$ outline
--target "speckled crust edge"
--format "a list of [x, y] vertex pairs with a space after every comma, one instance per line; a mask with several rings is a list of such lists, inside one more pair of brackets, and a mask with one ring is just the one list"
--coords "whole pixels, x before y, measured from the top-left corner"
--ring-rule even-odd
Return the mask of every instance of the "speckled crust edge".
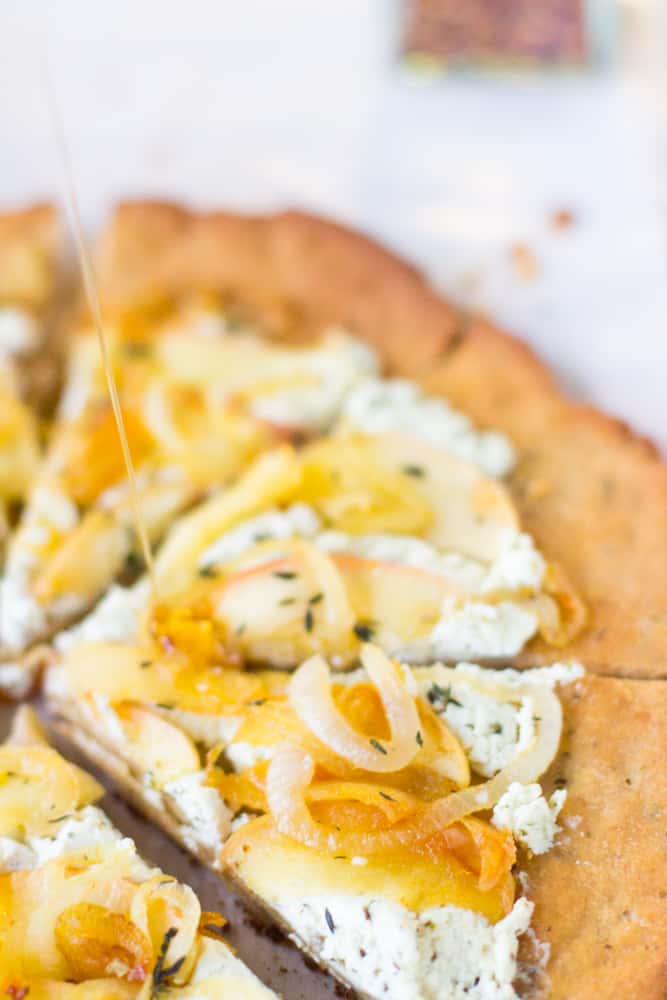
[[[49, 203], [43, 203], [13, 211], [0, 211], [0, 298], [19, 302], [36, 309], [43, 309], [48, 305], [55, 283], [55, 273], [53, 281], [45, 280], [41, 283], [25, 279], [36, 278], [35, 274], [27, 274], [19, 265], [24, 263], [23, 254], [36, 252], [42, 254], [45, 263], [51, 264], [58, 257], [60, 234], [58, 216], [55, 206]], [[40, 273], [39, 278], [48, 279], [48, 274]], [[7, 267], [10, 263], [16, 266]]]
[[[257, 307], [270, 320], [277, 310], [293, 316], [308, 329], [330, 324], [342, 324], [375, 346], [391, 370], [414, 374], [426, 370], [440, 356], [456, 331], [456, 313], [431, 290], [418, 272], [368, 238], [332, 222], [294, 211], [263, 217], [243, 216], [225, 212], [198, 214], [173, 204], [150, 202], [120, 204], [99, 244], [97, 270], [102, 299], [108, 307], [116, 307], [159, 294], [173, 295], [196, 287], [221, 291]], [[418, 329], [419, 335], [406, 343], [405, 334]]]
[[171, 294], [202, 285], [252, 303], [271, 321], [281, 309], [293, 313], [306, 328], [339, 322], [377, 348], [389, 372], [413, 376], [432, 392], [442, 394], [479, 424], [505, 430], [519, 446], [519, 464], [509, 483], [525, 523], [546, 555], [561, 564], [591, 609], [591, 622], [582, 635], [561, 651], [534, 642], [516, 662], [525, 666], [551, 661], [557, 655], [584, 658], [590, 670], [604, 674], [643, 677], [667, 677], [667, 469], [650, 443], [632, 433], [623, 423], [566, 398], [547, 369], [526, 345], [483, 321], [466, 316], [438, 297], [416, 270], [373, 241], [335, 223], [297, 211], [255, 218], [226, 212], [196, 213], [177, 205], [150, 201], [121, 203], [100, 242], [98, 270], [103, 298], [113, 308], [155, 294]]

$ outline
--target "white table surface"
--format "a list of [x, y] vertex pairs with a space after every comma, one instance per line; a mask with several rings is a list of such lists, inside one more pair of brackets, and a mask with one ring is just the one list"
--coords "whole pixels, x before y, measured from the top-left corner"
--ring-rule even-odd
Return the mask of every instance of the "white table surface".
[[[117, 197], [148, 195], [184, 198], [198, 205], [262, 209], [289, 204], [327, 213], [371, 231], [424, 267], [440, 287], [466, 304], [480, 307], [535, 345], [576, 393], [625, 418], [667, 447], [663, 375], [667, 359], [667, 211], [665, 203], [665, 51], [660, 45], [660, 0], [622, 73], [612, 77], [529, 80], [458, 79], [427, 86], [411, 82], [395, 68], [390, 0], [242, 0], [116, 0], [102, 4], [81, 0], [0, 0], [0, 203], [11, 204], [57, 193], [60, 180], [39, 72], [40, 52], [47, 46], [66, 123], [86, 222], [93, 227]], [[511, 248], [516, 242], [529, 246], [540, 262], [537, 280], [522, 280], [511, 263]], [[574, 212], [576, 225], [559, 233], [548, 226], [551, 212], [563, 208]]]

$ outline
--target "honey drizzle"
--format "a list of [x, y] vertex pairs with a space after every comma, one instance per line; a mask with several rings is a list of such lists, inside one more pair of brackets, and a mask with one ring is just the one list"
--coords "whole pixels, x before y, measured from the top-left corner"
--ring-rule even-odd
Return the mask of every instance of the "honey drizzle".
[[62, 116], [56, 98], [51, 77], [45, 64], [46, 90], [58, 152], [63, 170], [65, 200], [82, 276], [84, 289], [98, 338], [109, 395], [128, 477], [133, 518], [142, 553], [149, 575], [153, 592], [155, 588], [154, 563], [148, 534], [141, 512], [136, 475], [128, 440], [116, 381], [112, 366], [108, 340], [103, 325], [99, 294], [91, 257], [84, 237], [72, 167]]

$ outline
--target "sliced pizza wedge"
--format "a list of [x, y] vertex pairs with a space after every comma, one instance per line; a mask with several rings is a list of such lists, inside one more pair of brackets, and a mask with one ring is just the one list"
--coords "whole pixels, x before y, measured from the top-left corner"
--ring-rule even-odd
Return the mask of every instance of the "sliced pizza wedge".
[[234, 996], [257, 1000], [277, 996], [261, 984], [224, 942], [224, 917], [202, 911], [192, 890], [141, 859], [132, 841], [120, 834], [94, 803], [104, 792], [96, 781], [49, 746], [32, 710], [24, 707], [17, 712], [10, 737], [0, 748], [0, 990], [4, 996], [60, 1000], [97, 997], [107, 1000], [148, 1000], [154, 996], [216, 999]]
[[[416, 379], [466, 413], [481, 427], [500, 429], [514, 440], [518, 459], [508, 484], [525, 524], [549, 562], [560, 563], [590, 611], [589, 621], [568, 650], [585, 659], [591, 672], [648, 677], [664, 677], [667, 649], [667, 468], [654, 447], [614, 419], [568, 399], [539, 359], [524, 345], [486, 322], [467, 317], [436, 295], [417, 271], [372, 241], [333, 222], [296, 211], [258, 218], [222, 212], [201, 214], [173, 204], [140, 202], [120, 205], [105, 236], [100, 272], [104, 295], [120, 308], [155, 286], [179, 292], [199, 286], [225, 291], [254, 306], [270, 323], [287, 314], [305, 329], [319, 329], [334, 322], [374, 346], [388, 372]], [[534, 665], [551, 657], [547, 646], [535, 641], [525, 649], [522, 662]]]
[[39, 458], [39, 438], [36, 411], [38, 403], [53, 389], [54, 363], [45, 341], [46, 327], [54, 302], [58, 251], [58, 227], [55, 209], [47, 204], [22, 211], [0, 215], [0, 528], [3, 543], [34, 478]]
[[[177, 300], [155, 301], [109, 316], [107, 339], [129, 444], [137, 474], [137, 505], [150, 542], [155, 543], [179, 513], [203, 496], [233, 479], [254, 456], [285, 438], [298, 438], [323, 428], [332, 419], [348, 386], [364, 373], [376, 370], [373, 353], [339, 331], [329, 330], [310, 345], [275, 343], [255, 333], [223, 297], [194, 293]], [[47, 451], [32, 485], [29, 502], [9, 544], [2, 588], [0, 640], [13, 666], [26, 649], [83, 613], [117, 577], [132, 578], [142, 566], [135, 507], [108, 392], [97, 334], [88, 322], [71, 332], [64, 390]]]
[[[292, 669], [310, 655], [321, 652], [339, 669], [354, 665], [363, 642], [372, 639], [389, 654], [422, 663], [469, 658], [498, 661], [515, 656], [538, 634], [553, 646], [565, 646], [585, 622], [586, 610], [557, 565], [548, 565], [521, 527], [511, 496], [501, 481], [456, 454], [457, 446], [481, 460], [489, 439], [465, 425], [462, 433], [436, 446], [418, 432], [383, 431], [382, 404], [375, 409], [376, 424], [362, 432], [350, 425], [359, 394], [381, 401], [405, 389], [403, 383], [366, 380], [349, 394], [342, 418], [330, 434], [296, 449], [286, 444], [259, 457], [231, 488], [216, 493], [174, 524], [157, 556], [154, 577], [127, 588], [114, 588], [82, 623], [56, 637], [55, 647], [65, 650], [83, 639], [128, 641], [144, 646], [146, 659], [165, 658], [179, 664], [206, 661]], [[436, 413], [456, 425], [455, 415], [408, 386], [412, 407]], [[389, 420], [403, 418], [391, 407]], [[438, 427], [434, 419], [428, 427], [432, 436]]]
[[[125, 795], [207, 865], [229, 876], [276, 920], [308, 954], [361, 995], [371, 998], [510, 998], [537, 984], [544, 996], [580, 998], [615, 994], [618, 968], [640, 968], [645, 997], [659, 998], [664, 984], [659, 944], [666, 928], [657, 886], [665, 784], [649, 770], [664, 741], [659, 731], [666, 691], [657, 682], [646, 697], [637, 683], [586, 677], [576, 664], [527, 671], [488, 670], [468, 664], [409, 668], [388, 660], [377, 646], [362, 647], [362, 670], [332, 675], [325, 660], [315, 655], [295, 672], [246, 672], [212, 665], [174, 671], [136, 647], [94, 643], [73, 648], [47, 675], [47, 698], [67, 735], [117, 782]], [[596, 945], [591, 953], [605, 958], [606, 943], [623, 950], [597, 966], [592, 957], [573, 969], [565, 955], [573, 934]], [[627, 738], [642, 717], [653, 742], [644, 748]], [[616, 731], [604, 713], [614, 704], [627, 714]], [[557, 901], [577, 896], [576, 920]], [[638, 842], [646, 846], [646, 873], [636, 852]], [[540, 920], [531, 930], [534, 898]], [[610, 942], [599, 937], [603, 922]]]

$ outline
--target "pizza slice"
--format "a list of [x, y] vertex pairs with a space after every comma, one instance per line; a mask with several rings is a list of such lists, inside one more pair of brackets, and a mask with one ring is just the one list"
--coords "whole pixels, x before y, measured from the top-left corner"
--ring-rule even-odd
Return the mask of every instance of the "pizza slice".
[[48, 746], [33, 710], [25, 707], [17, 711], [9, 740], [0, 747], [0, 991], [6, 997], [51, 1000], [98, 997], [105, 1000], [148, 1000], [153, 997], [216, 998], [235, 996], [258, 1000], [276, 995], [260, 983], [224, 942], [224, 918], [215, 913], [203, 912], [192, 890], [141, 859], [132, 841], [120, 834], [94, 803], [104, 792], [95, 780]]
[[[590, 677], [574, 664], [525, 671], [487, 670], [470, 664], [410, 668], [389, 660], [376, 645], [362, 646], [360, 670], [332, 675], [323, 656], [310, 657], [295, 673], [241, 670], [217, 665], [177, 666], [167, 658], [146, 659], [146, 649], [116, 642], [78, 645], [48, 669], [46, 688], [48, 703], [69, 738], [114, 779], [126, 796], [202, 861], [230, 877], [277, 921], [309, 955], [361, 995], [370, 998], [511, 998], [535, 983], [546, 997], [616, 996], [619, 973], [640, 975], [644, 997], [659, 998], [665, 985], [661, 949], [666, 923], [658, 885], [667, 788], [656, 762], [664, 750], [665, 686]], [[641, 728], [648, 735], [645, 744], [630, 736]]]
[[[343, 415], [330, 434], [296, 449], [286, 444], [259, 457], [231, 488], [216, 493], [174, 524], [157, 556], [154, 577], [127, 588], [115, 587], [82, 623], [56, 637], [55, 648], [65, 650], [83, 639], [122, 640], [144, 646], [146, 660], [165, 655], [178, 663], [210, 662], [292, 668], [314, 653], [324, 654], [337, 669], [354, 665], [363, 642], [372, 639], [391, 655], [422, 663], [470, 658], [497, 661], [515, 656], [538, 634], [553, 646], [564, 647], [585, 623], [585, 609], [558, 566], [548, 565], [521, 527], [512, 499], [502, 482], [456, 454], [457, 437], [438, 446], [426, 441], [418, 426], [411, 433], [383, 431], [383, 400], [396, 394], [409, 394], [411, 409], [435, 415], [444, 411], [437, 400], [419, 396], [409, 383], [365, 379], [348, 394]], [[362, 433], [350, 422], [362, 394], [376, 423]], [[483, 457], [488, 438], [465, 427], [466, 452]], [[400, 408], [390, 407], [390, 420], [401, 419]], [[439, 424], [432, 418], [426, 425], [432, 437]]]
[[52, 389], [54, 365], [45, 344], [45, 334], [54, 300], [58, 235], [56, 212], [51, 206], [43, 205], [22, 211], [0, 215], [0, 535], [3, 545], [36, 472], [40, 450], [36, 406]]
[[[437, 295], [414, 269], [361, 234], [305, 213], [289, 212], [262, 218], [222, 212], [200, 214], [172, 204], [140, 202], [120, 205], [105, 236], [99, 274], [105, 300], [122, 309], [155, 287], [179, 294], [196, 287], [220, 290], [253, 308], [269, 322], [286, 313], [306, 332], [337, 324], [374, 347], [388, 374], [410, 377], [470, 416], [479, 427], [503, 431], [515, 444], [517, 461], [507, 483], [526, 527], [549, 562], [559, 563], [590, 611], [588, 625], [572, 638], [567, 654], [581, 657], [595, 673], [664, 677], [667, 646], [667, 469], [654, 448], [618, 422], [565, 396], [543, 364], [524, 345], [485, 322], [464, 315]], [[550, 658], [548, 645], [533, 641], [524, 649], [521, 662], [532, 666]]]
[[[137, 476], [139, 511], [150, 541], [155, 544], [178, 513], [212, 490], [233, 479], [250, 459], [276, 442], [313, 433], [328, 424], [349, 384], [376, 365], [372, 352], [337, 330], [324, 331], [318, 341], [305, 345], [272, 342], [247, 326], [250, 320], [220, 296], [195, 293], [176, 300], [155, 301], [110, 315], [107, 336], [127, 434]], [[142, 561], [136, 527], [135, 507], [108, 392], [97, 335], [88, 322], [70, 334], [65, 385], [46, 454], [40, 464], [26, 509], [9, 545], [2, 587], [0, 637], [12, 672], [23, 651], [83, 613], [117, 577], [135, 577]]]

